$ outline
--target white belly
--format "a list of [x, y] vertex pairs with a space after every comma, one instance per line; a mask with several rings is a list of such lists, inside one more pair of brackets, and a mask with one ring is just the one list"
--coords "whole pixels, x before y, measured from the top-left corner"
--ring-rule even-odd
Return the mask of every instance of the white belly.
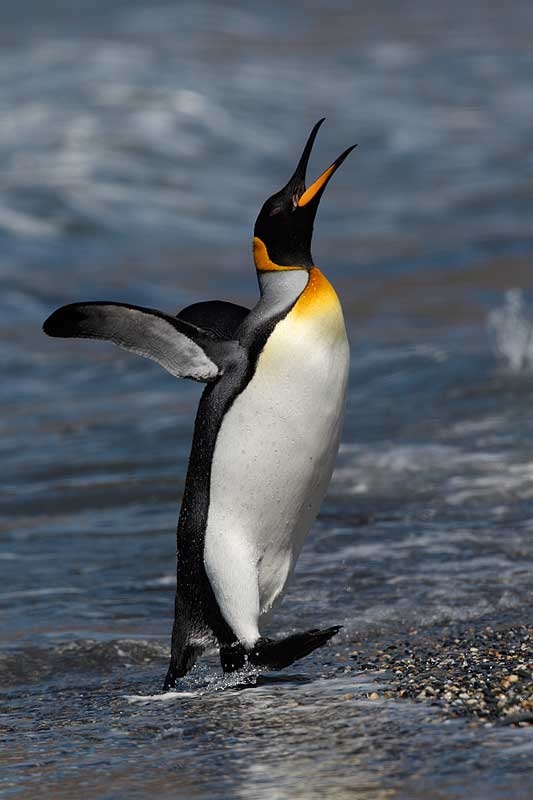
[[251, 573], [243, 565], [251, 563], [258, 588], [258, 613], [265, 614], [283, 590], [312, 522], [317, 514], [332, 473], [341, 430], [349, 365], [349, 350], [340, 309], [335, 324], [289, 314], [275, 329], [260, 356], [254, 377], [226, 414], [218, 434], [212, 465], [210, 499], [204, 556], [206, 568], [222, 611], [228, 622], [239, 612], [231, 606], [252, 602], [248, 589]]

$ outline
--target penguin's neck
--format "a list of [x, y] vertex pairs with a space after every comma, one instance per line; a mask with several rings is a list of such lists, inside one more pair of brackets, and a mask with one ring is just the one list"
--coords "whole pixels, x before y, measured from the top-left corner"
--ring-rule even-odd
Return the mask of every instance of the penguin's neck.
[[266, 246], [260, 238], [254, 236], [253, 243], [253, 254], [257, 273], [261, 296], [255, 309], [263, 315], [276, 316], [282, 313], [293, 305], [306, 287], [309, 280], [309, 268], [285, 267], [271, 261]]
[[306, 268], [283, 268], [270, 261], [265, 245], [260, 239], [254, 236], [253, 249], [260, 291], [260, 297], [256, 305], [246, 317], [240, 330], [239, 338], [242, 344], [246, 346], [256, 339], [258, 331], [263, 331], [272, 323], [284, 317], [290, 310], [304, 291], [309, 282], [310, 270]]
[[254, 310], [259, 309], [273, 315], [277, 315], [290, 308], [294, 304], [305, 289], [309, 280], [309, 271], [304, 269], [281, 272], [271, 271], [257, 272], [261, 295], [258, 303]]
[[256, 339], [257, 332], [265, 330], [264, 326], [269, 326], [285, 316], [290, 310], [304, 291], [309, 281], [309, 271], [305, 269], [297, 269], [288, 271], [257, 271], [260, 290], [260, 297], [256, 305], [246, 317], [240, 330], [239, 338], [242, 344], [246, 346]]

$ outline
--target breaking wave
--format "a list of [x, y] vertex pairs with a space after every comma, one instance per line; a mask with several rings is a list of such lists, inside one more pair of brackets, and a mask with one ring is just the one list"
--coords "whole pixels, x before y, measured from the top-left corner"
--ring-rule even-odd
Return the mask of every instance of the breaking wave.
[[487, 324], [489, 332], [493, 336], [496, 350], [498, 354], [513, 371], [531, 370], [533, 366], [533, 311], [526, 305], [521, 288], [513, 288], [506, 292], [503, 306], [492, 310], [488, 316]]

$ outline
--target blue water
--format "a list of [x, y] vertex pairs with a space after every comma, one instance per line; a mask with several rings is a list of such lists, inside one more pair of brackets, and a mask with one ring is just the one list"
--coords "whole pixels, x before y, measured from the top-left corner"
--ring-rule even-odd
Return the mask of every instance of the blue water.
[[[344, 2], [270, 3], [254, 9], [245, 3], [26, 2], [2, 10], [0, 90], [0, 314], [2, 455], [0, 672], [4, 693], [2, 779], [6, 796], [32, 797], [287, 798], [525, 798], [531, 796], [532, 729], [473, 728], [465, 721], [445, 722], [437, 709], [407, 702], [366, 700], [376, 676], [342, 671], [354, 636], [372, 630], [379, 636], [479, 618], [531, 620], [533, 551], [533, 377], [528, 343], [533, 297], [533, 64], [531, 3], [373, 3], [371, 9]], [[343, 623], [334, 645], [279, 676], [279, 682], [242, 691], [219, 678], [214, 654], [190, 674], [179, 694], [161, 695], [173, 613], [174, 533], [199, 387], [175, 380], [155, 366], [100, 343], [46, 340], [39, 327], [55, 306], [79, 299], [112, 299], [174, 310], [196, 300], [219, 297], [250, 305], [258, 296], [249, 248], [254, 219], [263, 200], [287, 180], [312, 124], [326, 115], [309, 171], [315, 176], [348, 145], [359, 144], [325, 194], [315, 229], [314, 258], [339, 290], [353, 349], [347, 417], [338, 464], [326, 502], [301, 557], [295, 578], [273, 621], [272, 633]]]

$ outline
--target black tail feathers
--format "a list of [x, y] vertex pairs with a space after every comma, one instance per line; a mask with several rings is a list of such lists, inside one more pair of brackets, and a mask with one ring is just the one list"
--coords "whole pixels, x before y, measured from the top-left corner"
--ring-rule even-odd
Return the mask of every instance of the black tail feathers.
[[252, 665], [274, 670], [284, 669], [323, 645], [339, 631], [342, 626], [333, 626], [324, 630], [315, 629], [292, 635], [280, 640], [276, 640], [261, 638], [257, 641], [252, 651], [246, 653], [241, 644], [237, 643], [229, 647], [223, 647], [220, 652], [222, 668], [226, 672], [232, 672], [243, 667], [247, 661]]

